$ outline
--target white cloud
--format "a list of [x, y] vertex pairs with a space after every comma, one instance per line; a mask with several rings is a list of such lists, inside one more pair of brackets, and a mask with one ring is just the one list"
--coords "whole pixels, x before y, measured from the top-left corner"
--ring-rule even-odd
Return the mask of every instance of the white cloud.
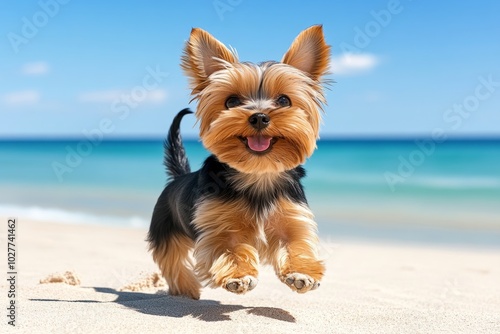
[[1, 96], [1, 100], [5, 105], [12, 106], [20, 106], [33, 105], [39, 103], [41, 96], [40, 92], [33, 90], [26, 90], [22, 91], [11, 92]]
[[380, 62], [379, 58], [375, 55], [366, 53], [362, 54], [347, 53], [340, 56], [332, 58], [330, 68], [334, 75], [346, 75], [344, 76], [358, 75], [366, 72], [372, 69], [377, 66]]
[[22, 74], [27, 75], [33, 76], [38, 75], [43, 75], [48, 73], [50, 69], [50, 66], [45, 62], [39, 61], [41, 62], [36, 62], [28, 63], [24, 64], [21, 70]]
[[149, 92], [146, 100], [149, 102], [154, 103], [159, 103], [164, 102], [167, 98], [168, 96], [166, 90], [161, 89], [157, 89]]
[[[78, 98], [81, 102], [94, 103], [112, 103], [116, 101], [121, 101], [123, 96], [131, 96], [132, 101], [134, 99], [135, 95], [134, 96], [135, 88], [130, 90], [123, 91], [119, 90], [108, 90], [85, 92], [80, 94]], [[139, 95], [136, 96], [137, 103], [160, 103], [165, 101], [167, 97], [167, 92], [163, 89], [154, 89], [156, 90], [147, 91], [145, 96], [140, 95], [140, 93], [135, 93]]]

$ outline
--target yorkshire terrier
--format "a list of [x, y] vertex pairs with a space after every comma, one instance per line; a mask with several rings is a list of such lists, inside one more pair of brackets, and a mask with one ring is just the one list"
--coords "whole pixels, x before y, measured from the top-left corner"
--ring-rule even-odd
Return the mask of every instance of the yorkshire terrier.
[[192, 112], [187, 109], [181, 110], [174, 119], [165, 142], [165, 164], [170, 181], [156, 202], [147, 239], [153, 256], [168, 284], [170, 294], [199, 299], [202, 281], [213, 287], [222, 287], [231, 292], [241, 294], [254, 289], [257, 284], [259, 262], [271, 264], [280, 280], [294, 291], [304, 293], [319, 287], [325, 268], [318, 255], [317, 227], [307, 203], [301, 181], [306, 173], [301, 165], [315, 151], [325, 97], [323, 92], [324, 76], [329, 69], [330, 47], [325, 42], [321, 25], [317, 25], [300, 32], [280, 62], [269, 61], [256, 64], [239, 61], [235, 51], [228, 48], [204, 30], [197, 28], [193, 29], [184, 50], [181, 67], [190, 79], [190, 88], [198, 106], [195, 114], [200, 126], [200, 137], [205, 148], [212, 153], [205, 161], [200, 170], [191, 172], [180, 134], [180, 123], [183, 116]]

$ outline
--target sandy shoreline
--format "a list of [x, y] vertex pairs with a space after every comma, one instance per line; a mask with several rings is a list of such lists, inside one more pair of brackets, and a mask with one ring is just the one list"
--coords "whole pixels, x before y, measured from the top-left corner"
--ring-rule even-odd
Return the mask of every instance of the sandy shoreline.
[[[68, 225], [26, 221], [19, 219], [17, 231], [18, 271], [16, 328], [7, 325], [6, 308], [2, 306], [2, 332], [46, 333], [191, 333], [199, 331], [206, 333], [417, 333], [500, 333], [500, 249], [484, 249], [388, 244], [364, 242], [340, 241], [323, 245], [322, 252], [327, 262], [327, 274], [319, 290], [303, 295], [295, 294], [277, 280], [269, 268], [263, 268], [257, 288], [245, 296], [233, 295], [221, 289], [204, 289], [200, 301], [171, 297], [156, 288], [139, 291], [119, 291], [122, 287], [138, 281], [157, 270], [146, 248], [145, 230], [95, 226]], [[71, 269], [82, 282], [75, 286], [62, 283], [39, 284], [40, 280], [55, 272], [62, 273]], [[2, 305], [7, 305], [7, 282], [3, 279], [0, 284]], [[0, 238], [3, 250], [6, 243], [6, 227], [0, 231]]]

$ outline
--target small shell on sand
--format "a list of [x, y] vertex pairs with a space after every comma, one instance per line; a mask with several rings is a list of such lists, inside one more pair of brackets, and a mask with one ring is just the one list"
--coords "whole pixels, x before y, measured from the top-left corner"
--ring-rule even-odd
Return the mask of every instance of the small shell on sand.
[[76, 274], [72, 271], [67, 271], [63, 274], [59, 273], [52, 274], [43, 279], [40, 280], [40, 284], [58, 283], [62, 283], [75, 286], [80, 284], [80, 280]]

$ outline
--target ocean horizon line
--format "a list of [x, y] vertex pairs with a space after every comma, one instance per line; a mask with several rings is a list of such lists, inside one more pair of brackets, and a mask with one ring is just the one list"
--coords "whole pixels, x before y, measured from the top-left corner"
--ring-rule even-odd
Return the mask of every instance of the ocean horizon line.
[[[450, 136], [445, 139], [435, 139], [429, 136], [325, 136], [319, 139], [318, 142], [357, 143], [365, 143], [374, 142], [378, 143], [391, 142], [399, 142], [434, 141], [438, 144], [444, 142], [500, 142], [500, 135], [487, 135], [481, 136]], [[90, 139], [83, 136], [55, 136], [51, 137], [45, 136], [20, 136], [4, 137], [0, 136], [0, 143], [31, 142], [77, 142], [89, 140]], [[100, 139], [99, 142], [161, 142], [165, 140], [165, 137], [147, 136], [118, 136]], [[200, 138], [193, 136], [183, 136], [184, 142], [200, 142]]]

